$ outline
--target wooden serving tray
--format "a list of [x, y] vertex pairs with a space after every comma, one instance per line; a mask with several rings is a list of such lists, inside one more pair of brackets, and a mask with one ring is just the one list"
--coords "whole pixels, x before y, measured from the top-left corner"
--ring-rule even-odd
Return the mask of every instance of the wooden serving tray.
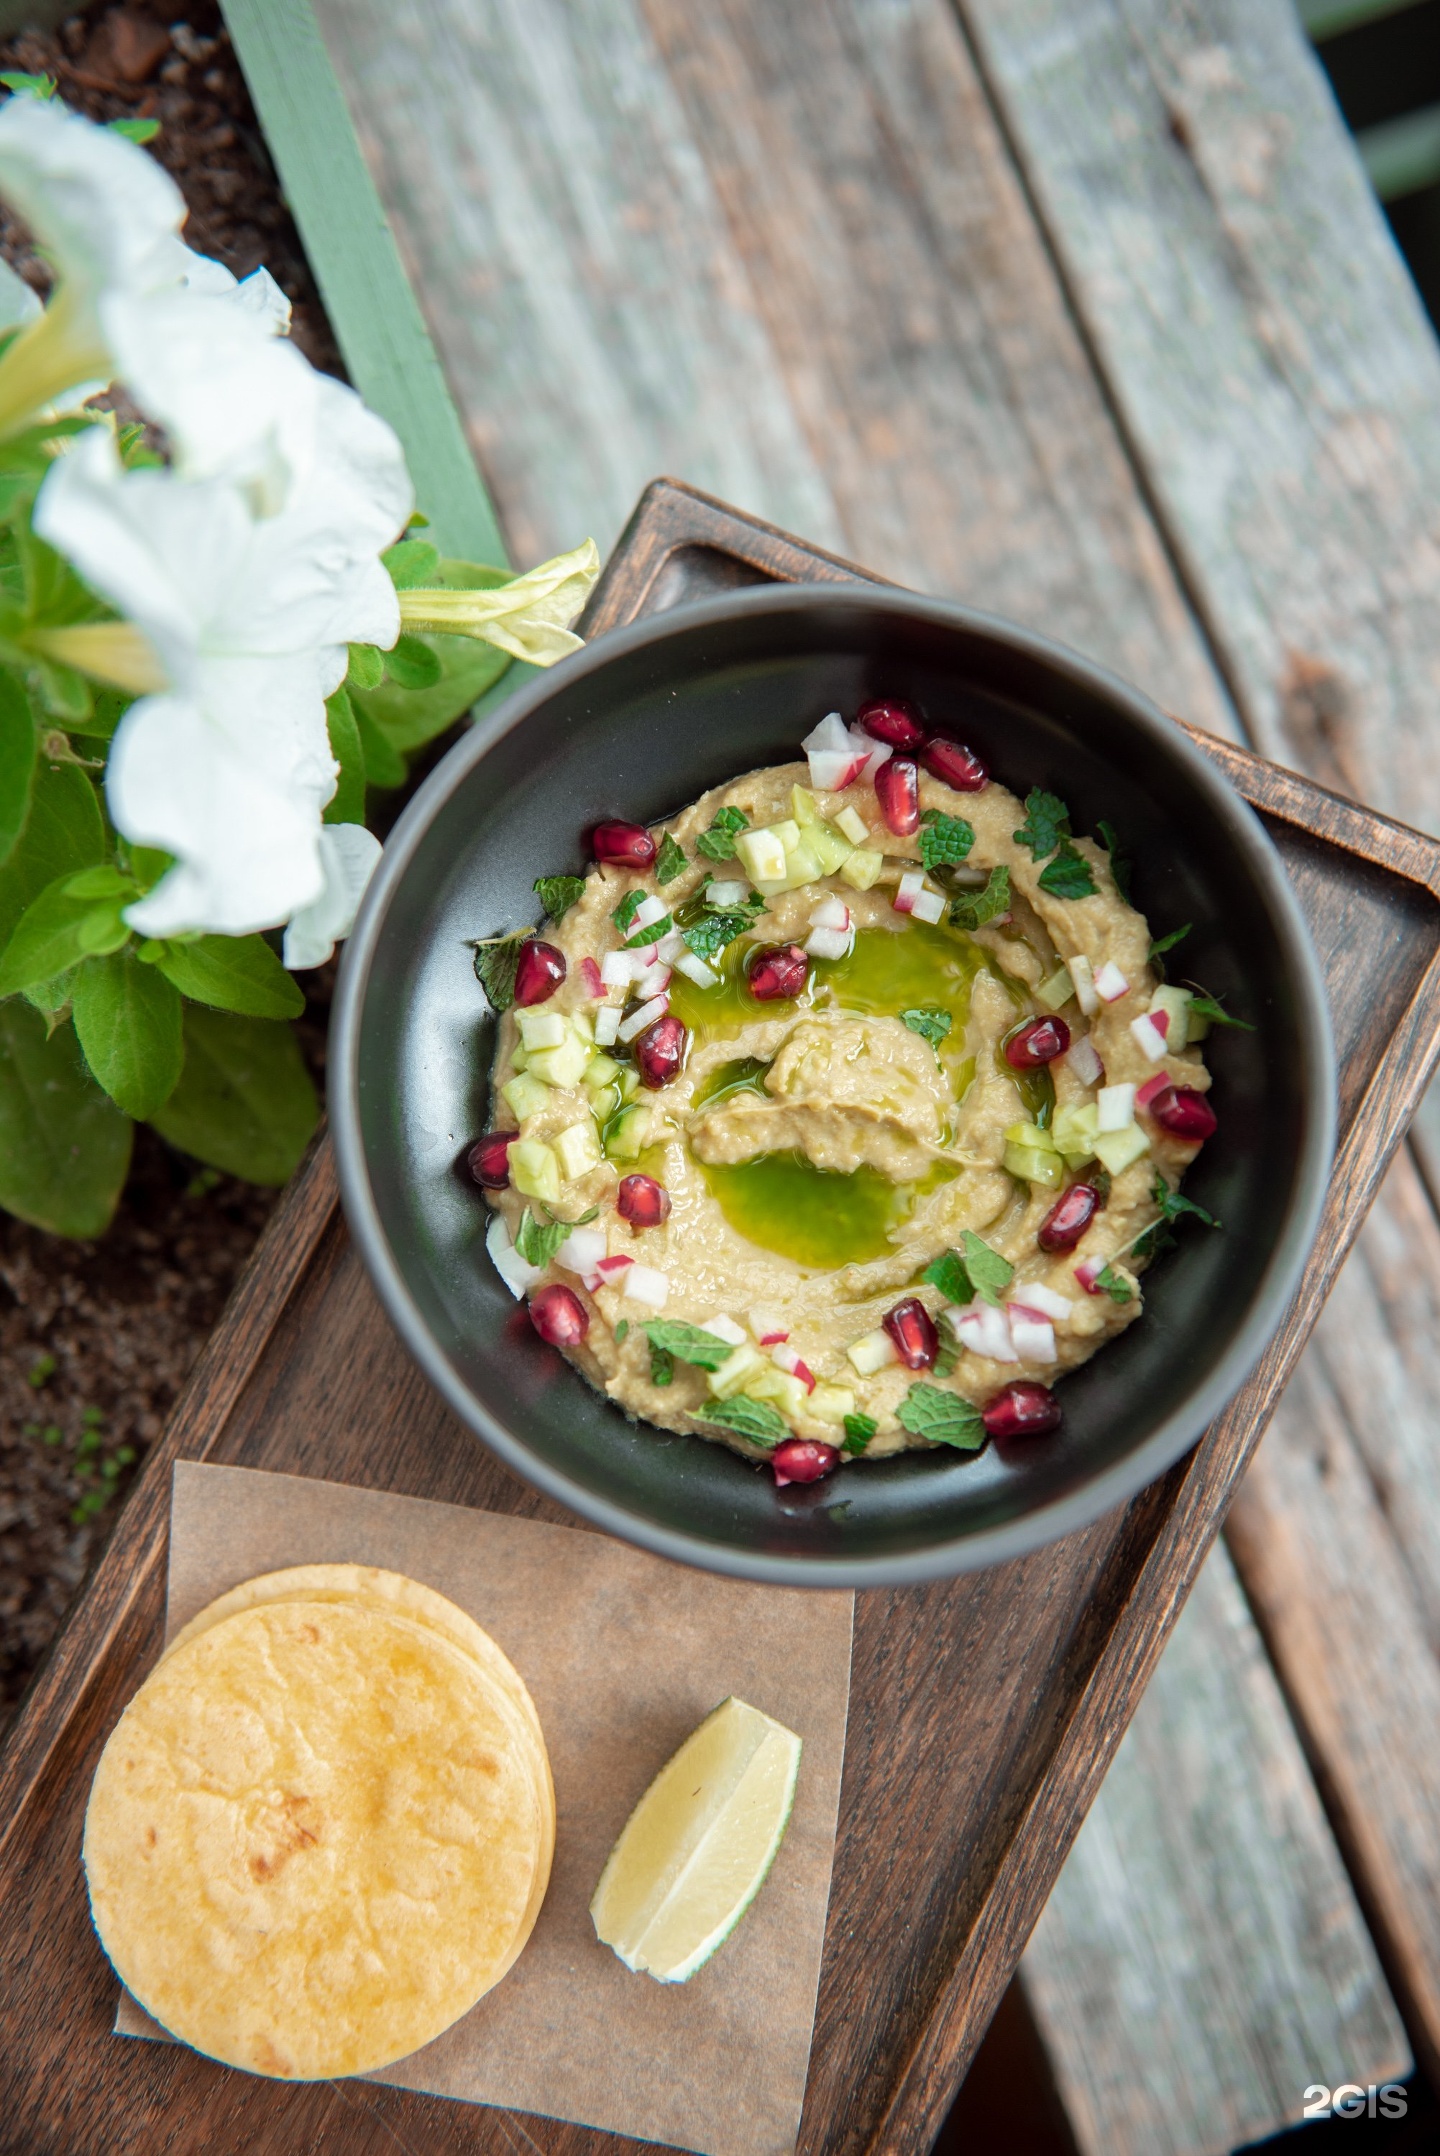
[[[1193, 1452], [1123, 1509], [1023, 1560], [951, 1582], [857, 1597], [851, 1713], [832, 1894], [801, 2150], [916, 2152], [936, 2133], [1336, 1273], [1440, 1054], [1440, 845], [1213, 738], [1193, 736], [1266, 820], [1311, 924], [1331, 998], [1340, 1072], [1340, 1148], [1318, 1241], [1284, 1325], [1251, 1379]], [[322, 1135], [280, 1205], [0, 1755], [0, 2148], [69, 2156], [344, 2148], [348, 2156], [540, 2149], [548, 2156], [590, 2156], [639, 2145], [551, 2120], [459, 2105], [363, 2082], [292, 2086], [241, 2076], [183, 2049], [114, 2038], [115, 1983], [89, 1925], [79, 1854], [84, 1797], [103, 1739], [161, 1645], [170, 1463], [203, 1457], [547, 1518], [565, 1517], [510, 1476], [444, 1409], [397, 1342], [368, 1285], [339, 1213], [329, 1144]], [[664, 480], [648, 489], [589, 607], [590, 635], [694, 597], [754, 581], [863, 578], [865, 572]]]

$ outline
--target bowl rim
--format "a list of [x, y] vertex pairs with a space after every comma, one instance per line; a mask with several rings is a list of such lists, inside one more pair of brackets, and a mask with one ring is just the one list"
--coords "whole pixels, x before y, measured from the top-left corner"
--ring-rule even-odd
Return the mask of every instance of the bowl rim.
[[[1043, 633], [962, 603], [859, 582], [749, 587], [663, 610], [601, 635], [502, 702], [447, 751], [397, 819], [343, 952], [330, 1026], [328, 1103], [342, 1206], [369, 1279], [413, 1359], [457, 1416], [515, 1475], [591, 1525], [670, 1560], [753, 1582], [840, 1590], [914, 1585], [973, 1571], [1028, 1554], [1131, 1500], [1190, 1449], [1250, 1375], [1280, 1325], [1308, 1257], [1326, 1197], [1336, 1131], [1336, 1066], [1323, 979], [1298, 900], [1261, 820], [1178, 724], [1123, 677]], [[584, 1487], [531, 1451], [474, 1397], [433, 1336], [391, 1251], [367, 1172], [359, 1113], [358, 1046], [368, 980], [388, 908], [437, 812], [496, 743], [522, 725], [556, 692], [670, 636], [753, 616], [849, 605], [935, 624], [999, 644], [1116, 706], [1181, 767], [1246, 854], [1267, 899], [1295, 992], [1308, 1082], [1308, 1114], [1291, 1203], [1247, 1316], [1207, 1380], [1127, 1457], [1017, 1520], [901, 1553], [870, 1558], [793, 1556], [740, 1549], [664, 1526]]]

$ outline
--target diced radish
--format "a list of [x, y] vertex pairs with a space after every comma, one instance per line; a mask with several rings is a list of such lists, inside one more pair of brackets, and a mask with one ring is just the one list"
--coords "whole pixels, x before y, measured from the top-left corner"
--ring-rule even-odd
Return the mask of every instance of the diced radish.
[[846, 1351], [847, 1357], [861, 1376], [871, 1375], [899, 1359], [895, 1344], [883, 1329], [877, 1329], [850, 1343]]
[[600, 1229], [576, 1227], [556, 1251], [556, 1262], [564, 1268], [583, 1277], [598, 1271], [599, 1263], [606, 1255], [606, 1235]]
[[1165, 1090], [1172, 1082], [1167, 1072], [1160, 1072], [1153, 1075], [1137, 1090], [1134, 1104], [1139, 1111], [1148, 1109], [1157, 1096]]
[[622, 950], [605, 953], [601, 963], [600, 972], [602, 983], [609, 988], [626, 986], [636, 978], [639, 971], [643, 971], [647, 961], [643, 954]]
[[1129, 982], [1117, 966], [1111, 961], [1106, 961], [1094, 978], [1094, 991], [1102, 1002], [1111, 1003], [1118, 1001], [1129, 992]]
[[804, 947], [805, 951], [809, 956], [819, 959], [834, 961], [848, 956], [853, 944], [853, 931], [821, 928], [813, 930]]
[[709, 989], [716, 985], [720, 977], [696, 955], [687, 951], [675, 960], [676, 969], [701, 989]]
[[654, 1268], [635, 1263], [625, 1275], [624, 1288], [626, 1298], [656, 1309], [662, 1309], [668, 1300], [670, 1284], [666, 1275]]
[[1077, 956], [1067, 961], [1077, 1001], [1084, 1016], [1093, 1016], [1099, 1006], [1093, 971], [1089, 959], [1083, 956]]
[[688, 948], [680, 931], [672, 929], [651, 948], [656, 959], [667, 965], [674, 965]]
[[810, 927], [820, 929], [849, 930], [852, 920], [850, 909], [840, 897], [832, 894], [825, 897], [812, 910], [810, 917]]
[[1034, 1363], [1054, 1362], [1056, 1353], [1054, 1328], [1048, 1317], [1023, 1305], [1011, 1303], [1007, 1307], [1011, 1339], [1020, 1362]]
[[1070, 1300], [1040, 1283], [1026, 1282], [1019, 1286], [1019, 1296], [1021, 1305], [1053, 1320], [1064, 1320], [1072, 1315], [1074, 1305]]
[[787, 1344], [778, 1344], [771, 1348], [771, 1359], [780, 1369], [797, 1378], [806, 1386], [807, 1391], [814, 1392], [816, 1381], [808, 1367], [795, 1349]]
[[895, 911], [908, 914], [914, 910], [915, 902], [925, 891], [925, 878], [923, 872], [918, 870], [905, 872], [901, 877], [892, 905]]
[[1087, 1086], [1097, 1084], [1104, 1077], [1105, 1071], [1104, 1063], [1089, 1036], [1083, 1036], [1076, 1039], [1064, 1059], [1081, 1084]]
[[789, 1334], [783, 1313], [774, 1306], [762, 1306], [752, 1307], [746, 1315], [752, 1333], [761, 1345], [770, 1345], [789, 1338]]
[[1166, 1038], [1150, 1014], [1144, 1014], [1130, 1022], [1130, 1031], [1138, 1047], [1150, 1062], [1158, 1062], [1164, 1058], [1167, 1052]]
[[739, 906], [745, 899], [749, 886], [742, 880], [715, 880], [708, 885], [705, 895], [706, 906], [714, 910], [722, 910]]
[[603, 999], [606, 993], [606, 988], [599, 968], [592, 957], [586, 956], [581, 962], [578, 970], [581, 979], [589, 995], [595, 999]]
[[601, 1256], [594, 1269], [603, 1279], [613, 1282], [636, 1262], [630, 1256], [623, 1254], [616, 1254], [608, 1257]]
[[727, 1314], [721, 1313], [704, 1320], [701, 1329], [736, 1346], [746, 1344], [746, 1332]]
[[864, 757], [862, 768], [863, 776], [873, 783], [879, 770], [894, 754], [893, 745], [875, 740], [856, 727], [851, 727], [848, 736], [854, 752]]
[[809, 772], [812, 788], [817, 792], [841, 792], [856, 782], [864, 771], [867, 759], [848, 749], [842, 753], [812, 752], [808, 759]]
[[609, 1047], [615, 1043], [623, 1013], [621, 1005], [617, 1004], [603, 1009], [596, 1014], [594, 1023], [595, 1039], [598, 1046]]
[[1004, 1312], [997, 1307], [978, 1299], [953, 1314], [953, 1322], [957, 1335], [972, 1352], [998, 1362], [1014, 1362], [1019, 1359], [1011, 1337], [1010, 1327]]
[[946, 902], [943, 894], [926, 889], [922, 891], [915, 900], [911, 910], [915, 919], [931, 925], [937, 924], [944, 914]]
[[671, 972], [670, 965], [657, 957], [652, 957], [652, 962], [637, 974], [635, 986], [643, 1000], [663, 994], [669, 983]]
[[788, 1341], [789, 1336], [787, 1331], [775, 1331], [759, 1335], [759, 1345], [773, 1347]]
[[1147, 1014], [1153, 1026], [1168, 1042], [1170, 1027], [1170, 1013], [1164, 1007], [1151, 1009]]
[[1117, 1132], [1128, 1128], [1133, 1123], [1136, 1089], [1132, 1084], [1115, 1084], [1100, 1089], [1097, 1098], [1097, 1133]]
[[666, 1013], [669, 1001], [661, 995], [652, 998], [635, 1009], [619, 1026], [617, 1036], [619, 1041], [627, 1043], [633, 1040], [650, 1025]]
[[1104, 1269], [1108, 1261], [1104, 1255], [1092, 1255], [1073, 1268], [1075, 1278], [1089, 1295], [1097, 1295], [1103, 1292], [1097, 1285], [1098, 1276]]
[[628, 933], [633, 934], [637, 930], [642, 930], [653, 925], [668, 915], [669, 908], [665, 900], [660, 896], [652, 894], [643, 898], [632, 916]]
[[823, 718], [801, 742], [801, 747], [806, 753], [844, 751], [852, 747], [849, 731], [839, 711], [832, 711]]
[[491, 1260], [505, 1285], [516, 1299], [520, 1298], [530, 1286], [543, 1277], [543, 1271], [526, 1262], [515, 1249], [504, 1216], [497, 1212], [492, 1217], [486, 1236], [486, 1247]]

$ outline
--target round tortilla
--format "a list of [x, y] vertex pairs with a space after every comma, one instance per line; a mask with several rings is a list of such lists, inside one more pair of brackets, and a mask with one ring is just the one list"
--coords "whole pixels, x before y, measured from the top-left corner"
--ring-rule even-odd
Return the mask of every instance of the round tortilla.
[[545, 1784], [536, 1776], [530, 1730], [511, 1693], [450, 1637], [397, 1611], [341, 1599], [264, 1602], [208, 1625], [171, 1649], [125, 1711], [98, 1764], [86, 1818], [84, 1855], [96, 1929], [119, 1974], [143, 2006], [177, 2037], [224, 2062], [271, 2076], [314, 2080], [387, 2066], [439, 2035], [502, 1977], [529, 1936], [547, 1841]]

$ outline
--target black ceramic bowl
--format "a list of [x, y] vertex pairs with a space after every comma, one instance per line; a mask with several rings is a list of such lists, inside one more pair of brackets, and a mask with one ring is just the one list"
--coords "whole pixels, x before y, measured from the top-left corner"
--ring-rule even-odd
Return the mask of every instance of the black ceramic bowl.
[[[885, 589], [787, 587], [740, 592], [613, 633], [530, 686], [456, 745], [398, 822], [345, 953], [332, 1035], [330, 1102], [344, 1204], [364, 1261], [402, 1338], [457, 1414], [518, 1474], [599, 1526], [671, 1557], [755, 1579], [836, 1586], [909, 1582], [1008, 1558], [1078, 1526], [1131, 1495], [1189, 1447], [1253, 1366], [1293, 1291], [1322, 1203], [1333, 1138], [1333, 1068], [1323, 989], [1296, 902], [1260, 823], [1170, 720], [1123, 682], [1039, 636], [959, 607]], [[1038, 783], [1064, 797], [1080, 833], [1110, 819], [1135, 862], [1135, 897], [1157, 935], [1192, 921], [1181, 968], [1254, 1022], [1255, 1032], [1213, 1030], [1207, 1046], [1220, 1125], [1185, 1184], [1224, 1224], [1220, 1233], [1192, 1224], [1146, 1277], [1145, 1318], [1064, 1382], [1061, 1433], [968, 1456], [941, 1449], [850, 1467], [820, 1484], [777, 1490], [771, 1474], [714, 1443], [631, 1424], [538, 1340], [485, 1257], [486, 1202], [462, 1172], [467, 1143], [485, 1127], [493, 1032], [472, 972], [470, 940], [535, 921], [534, 877], [586, 869], [585, 830], [607, 814], [654, 822], [746, 769], [791, 759], [817, 719], [880, 692], [918, 699], [936, 726], [970, 743], [1019, 796]]]

